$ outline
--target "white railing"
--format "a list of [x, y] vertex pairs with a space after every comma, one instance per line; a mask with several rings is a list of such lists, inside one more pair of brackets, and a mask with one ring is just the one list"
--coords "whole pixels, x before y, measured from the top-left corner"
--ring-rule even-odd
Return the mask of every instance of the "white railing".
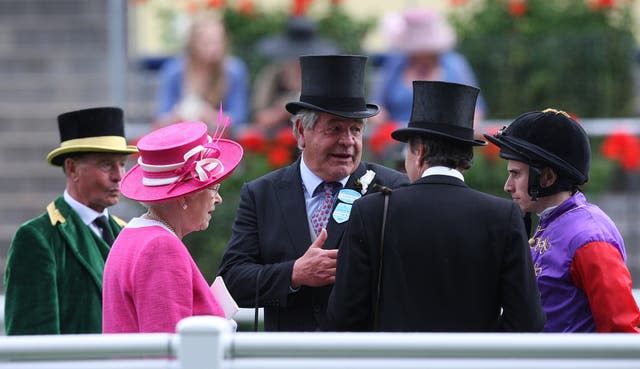
[[527, 369], [584, 368], [640, 368], [640, 336], [631, 334], [522, 334], [474, 333], [232, 333], [224, 318], [201, 316], [184, 319], [178, 325], [176, 334], [148, 334], [29, 336], [0, 337], [0, 369], [49, 368], [114, 368], [236, 369], [339, 368], [395, 368], [490, 368], [494, 369], [509, 368]]
[[[245, 308], [241, 308], [234, 318], [237, 322], [246, 326], [253, 325], [255, 317], [255, 313], [254, 309]], [[4, 295], [0, 295], [0, 335], [4, 334]], [[637, 304], [640, 306], [640, 289], [633, 289], [633, 294]], [[260, 323], [263, 319], [263, 310], [261, 307], [259, 310], [259, 315], [258, 317]]]

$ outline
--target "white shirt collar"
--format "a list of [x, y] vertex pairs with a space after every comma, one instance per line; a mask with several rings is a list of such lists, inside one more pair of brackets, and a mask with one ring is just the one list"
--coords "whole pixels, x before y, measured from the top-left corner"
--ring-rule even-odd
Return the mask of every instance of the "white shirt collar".
[[557, 204], [556, 206], [552, 206], [545, 209], [540, 213], [536, 215], [541, 219], [545, 217], [551, 213], [554, 210], [559, 206]]
[[[312, 197], [314, 191], [324, 180], [311, 171], [304, 161], [304, 157], [302, 157], [300, 163], [300, 172], [303, 186], [306, 192], [304, 196]], [[349, 178], [349, 175], [339, 181], [342, 185], [343, 189], [344, 188]]]
[[65, 188], [63, 195], [65, 202], [79, 215], [81, 219], [86, 225], [90, 225], [97, 217], [103, 215], [109, 217], [108, 209], [106, 208], [100, 213], [90, 208], [74, 199], [68, 192]]
[[434, 166], [430, 167], [423, 172], [422, 177], [433, 175], [444, 175], [454, 177], [464, 181], [464, 177], [461, 172], [455, 169], [443, 166]]

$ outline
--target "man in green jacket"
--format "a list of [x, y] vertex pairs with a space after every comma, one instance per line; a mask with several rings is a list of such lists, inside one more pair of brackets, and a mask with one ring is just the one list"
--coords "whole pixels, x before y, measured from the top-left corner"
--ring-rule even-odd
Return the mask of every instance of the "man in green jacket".
[[49, 164], [62, 167], [66, 178], [66, 188], [63, 194], [47, 205], [45, 213], [22, 224], [15, 233], [9, 249], [4, 281], [5, 293], [5, 330], [8, 335], [101, 333], [102, 276], [104, 264], [112, 242], [124, 225], [123, 221], [109, 214], [108, 207], [117, 204], [120, 194], [119, 185], [123, 174], [127, 155], [137, 151], [134, 146], [127, 146], [124, 134], [123, 110], [112, 107], [99, 107], [64, 113], [57, 117], [61, 140], [60, 146], [49, 153], [47, 157]]

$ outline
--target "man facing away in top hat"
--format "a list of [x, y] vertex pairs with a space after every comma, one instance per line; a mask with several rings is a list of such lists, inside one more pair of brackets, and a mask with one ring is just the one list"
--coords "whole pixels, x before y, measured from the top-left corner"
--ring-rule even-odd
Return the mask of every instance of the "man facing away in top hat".
[[473, 146], [487, 145], [484, 141], [474, 139], [473, 120], [478, 89], [470, 86], [443, 82], [414, 81], [412, 115], [407, 127], [393, 131], [392, 138], [406, 143], [405, 166], [411, 185], [392, 191], [391, 195], [375, 194], [359, 200], [353, 206], [350, 221], [341, 243], [338, 257], [336, 281], [329, 302], [328, 317], [339, 331], [457, 331], [461, 332], [520, 331], [541, 331], [545, 319], [541, 308], [523, 222], [518, 208], [513, 202], [471, 189], [465, 184], [463, 172], [472, 166]]
[[49, 153], [47, 159], [49, 164], [62, 167], [66, 178], [66, 188], [63, 194], [48, 205], [44, 213], [22, 224], [15, 233], [9, 249], [4, 281], [6, 294], [5, 301], [5, 330], [8, 335], [101, 333], [102, 276], [104, 264], [112, 242], [125, 223], [108, 213], [108, 208], [119, 201], [119, 185], [124, 172], [126, 155], [138, 151], [134, 146], [128, 146], [125, 139], [123, 113], [121, 109], [112, 107], [100, 107], [69, 112], [57, 116], [61, 140], [60, 146]]
[[265, 308], [265, 331], [312, 331], [325, 329], [325, 313], [328, 296], [335, 277], [336, 250], [349, 219], [352, 205], [357, 198], [375, 192], [379, 186], [396, 187], [407, 183], [405, 175], [379, 165], [361, 162], [363, 133], [366, 119], [378, 113], [379, 109], [376, 105], [366, 103], [364, 99], [364, 76], [366, 56], [325, 55], [301, 57], [302, 91], [299, 101], [287, 103], [286, 108], [292, 115], [293, 131], [302, 154], [293, 164], [270, 173], [243, 186], [232, 235], [223, 256], [219, 272], [235, 300], [243, 307], [261, 306]]

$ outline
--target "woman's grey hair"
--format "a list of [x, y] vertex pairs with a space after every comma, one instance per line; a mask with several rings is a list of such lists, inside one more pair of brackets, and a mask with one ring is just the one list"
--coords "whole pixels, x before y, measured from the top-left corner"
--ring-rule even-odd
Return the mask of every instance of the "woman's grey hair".
[[430, 166], [444, 166], [449, 168], [466, 170], [472, 167], [473, 159], [473, 149], [472, 145], [438, 136], [415, 136], [409, 139], [409, 148], [414, 154], [417, 150], [418, 146], [422, 145], [424, 154], [422, 160]]
[[[305, 109], [301, 109], [295, 114], [291, 117], [290, 122], [292, 123], [292, 127], [293, 133], [299, 144], [299, 134], [296, 129], [296, 123], [299, 119], [303, 128], [306, 129], [313, 130], [316, 124], [319, 117], [319, 112], [314, 110]], [[354, 118], [353, 121], [358, 122], [363, 124], [363, 130], [366, 126], [367, 118]], [[298, 149], [302, 150], [302, 148], [298, 145]]]

